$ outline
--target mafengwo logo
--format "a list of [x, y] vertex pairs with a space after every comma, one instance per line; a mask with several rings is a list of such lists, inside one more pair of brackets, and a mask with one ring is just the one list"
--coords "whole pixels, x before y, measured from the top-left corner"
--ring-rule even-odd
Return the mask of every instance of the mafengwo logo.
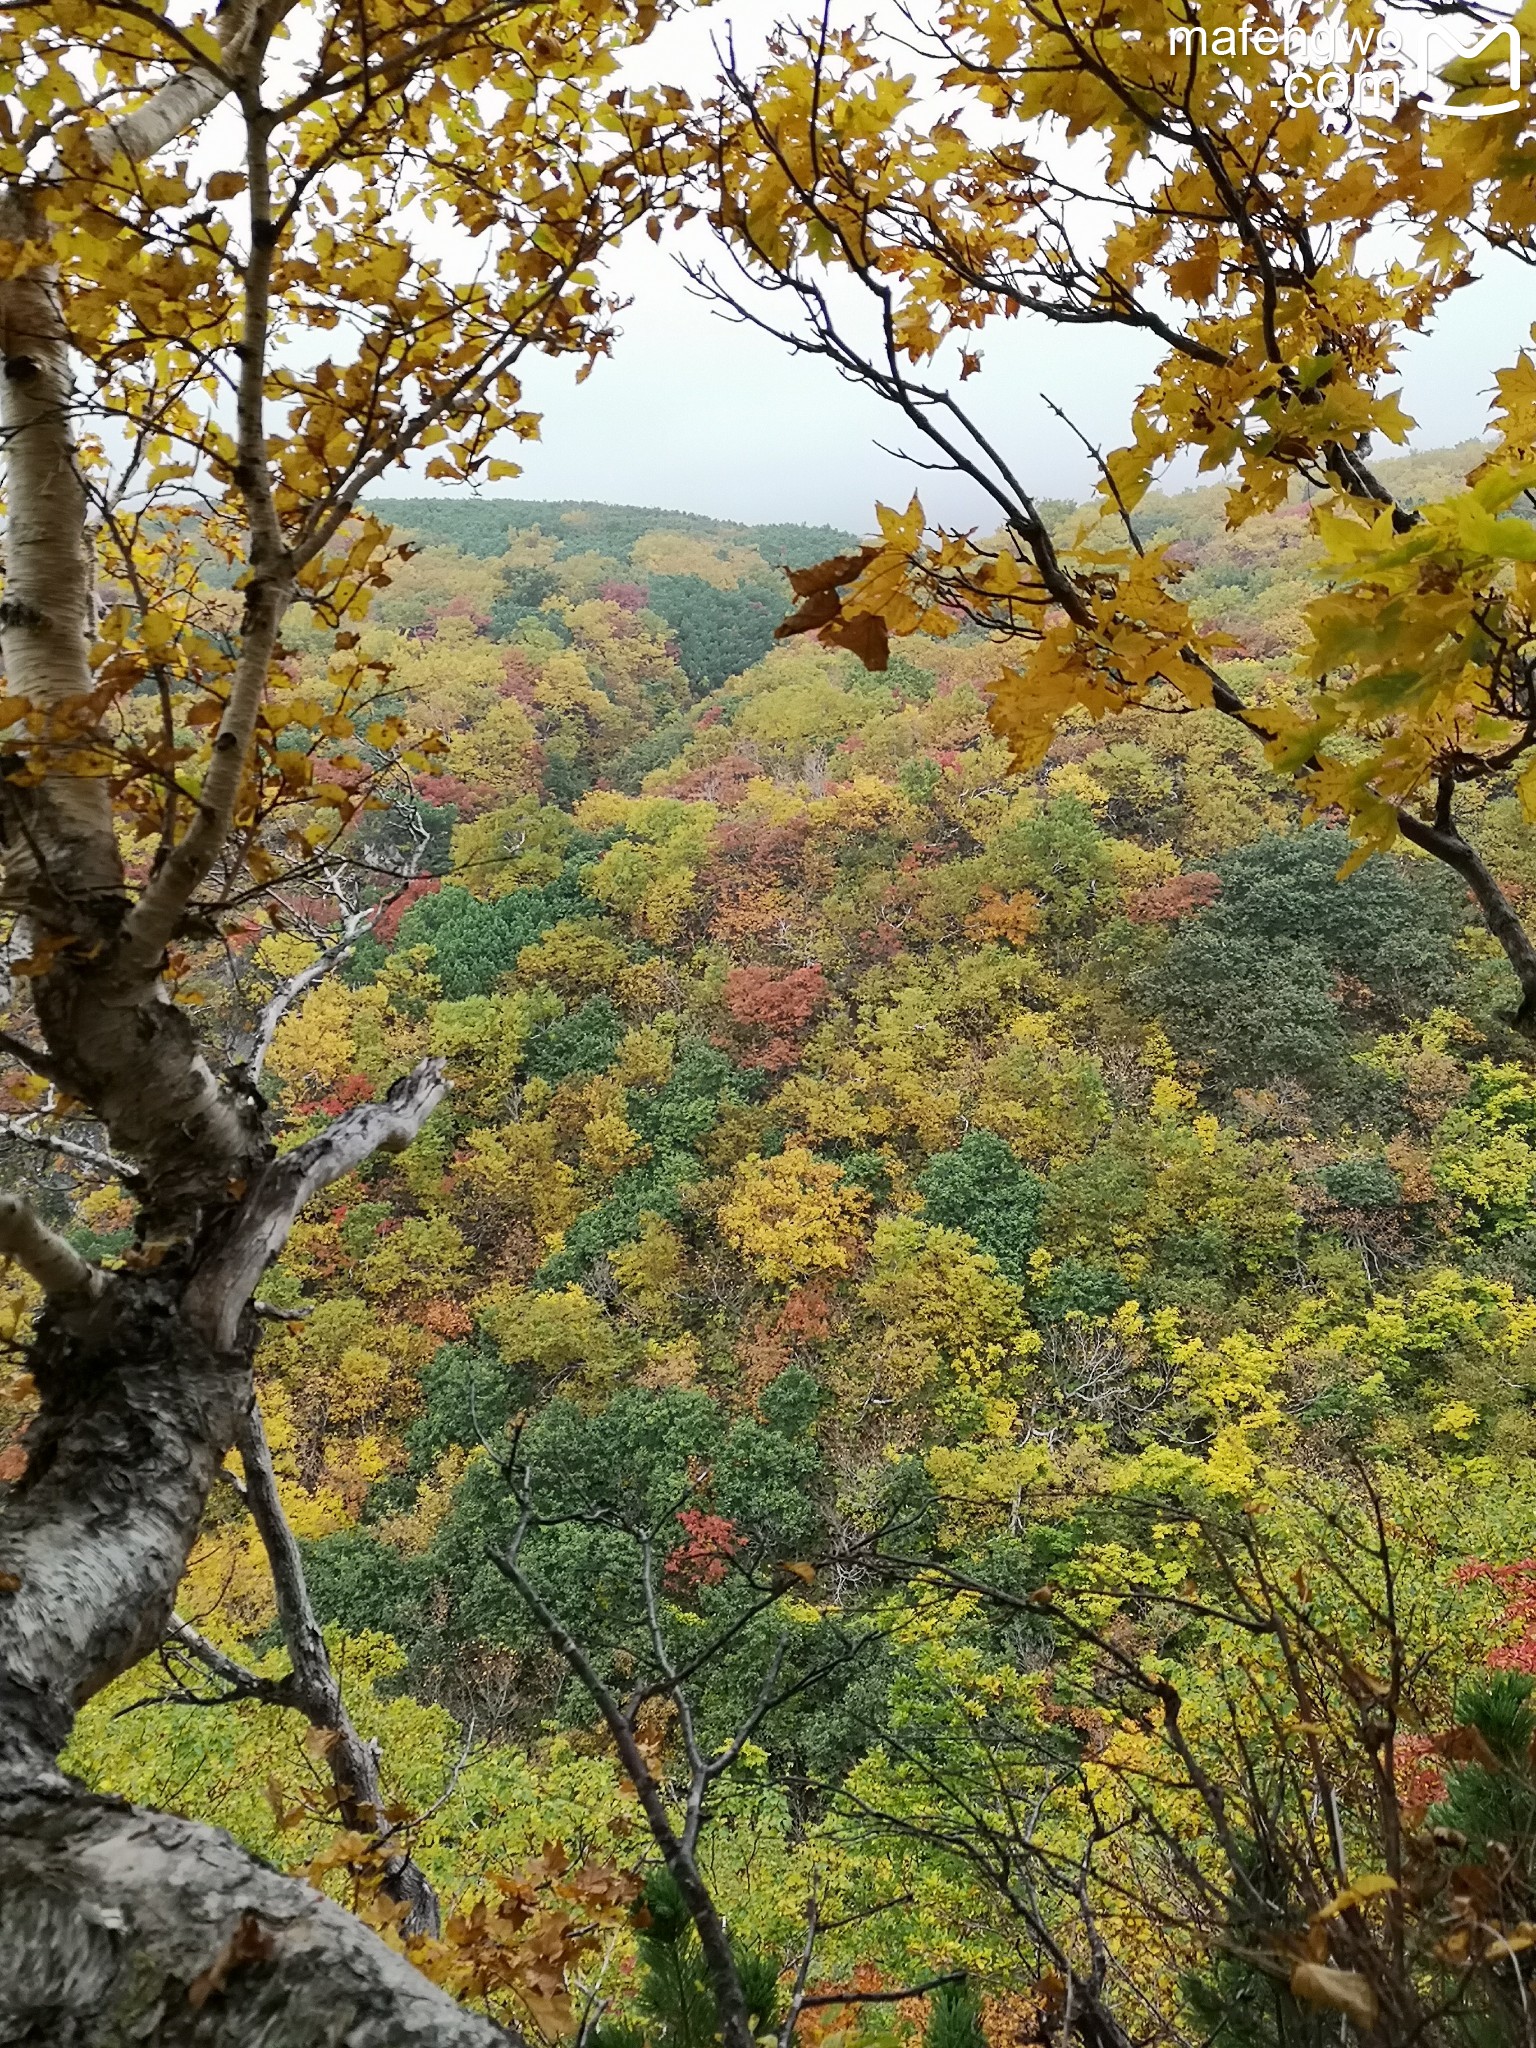
[[1438, 115], [1467, 120], [1488, 119], [1523, 107], [1534, 77], [1518, 31], [1511, 22], [1483, 25], [1402, 17], [1385, 10], [1379, 22], [1361, 27], [1336, 14], [1302, 16], [1299, 6], [1283, 9], [1280, 21], [1260, 21], [1256, 8], [1246, 8], [1237, 25], [1207, 26], [1197, 18], [1168, 30], [1170, 52], [1191, 58], [1237, 59], [1272, 58], [1288, 105], [1310, 109], [1341, 124], [1352, 115], [1392, 116], [1403, 100], [1421, 96]]

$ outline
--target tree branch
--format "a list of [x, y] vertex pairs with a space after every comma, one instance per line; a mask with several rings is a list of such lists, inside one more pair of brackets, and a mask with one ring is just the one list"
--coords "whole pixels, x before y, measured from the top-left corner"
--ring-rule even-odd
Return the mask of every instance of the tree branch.
[[179, 1614], [173, 1614], [167, 1632], [169, 1641], [200, 1664], [230, 1689], [219, 1705], [238, 1698], [256, 1699], [273, 1706], [290, 1707], [297, 1705], [290, 1681], [267, 1679], [247, 1669], [220, 1649]]
[[[383, 1835], [377, 1748], [359, 1735], [348, 1714], [308, 1592], [301, 1553], [284, 1512], [258, 1406], [254, 1399], [237, 1421], [236, 1440], [245, 1474], [247, 1503], [269, 1560], [278, 1615], [292, 1667], [284, 1702], [301, 1710], [313, 1726], [331, 1736], [326, 1754], [338, 1802], [338, 1815], [347, 1826], [377, 1838]], [[433, 1886], [406, 1852], [386, 1857], [383, 1879], [385, 1893], [407, 1906], [402, 1932], [438, 1934], [441, 1920]]]
[[260, 1010], [250, 1036], [243, 1064], [251, 1084], [258, 1083], [277, 1028], [293, 1004], [322, 980], [352, 952], [358, 940], [370, 927], [378, 914], [377, 906], [352, 911], [344, 920], [338, 938], [309, 965], [282, 983]]
[[536, 1519], [526, 1499], [518, 1527], [506, 1548], [489, 1552], [491, 1561], [506, 1576], [552, 1644], [578, 1678], [602, 1716], [637, 1795], [655, 1843], [684, 1900], [697, 1932], [717, 2010], [723, 2048], [755, 2048], [755, 2039], [728, 1933], [692, 1852], [674, 1828], [663, 1791], [647, 1761], [631, 1721], [561, 1617], [549, 1606], [521, 1569], [519, 1558], [523, 1540]]
[[327, 863], [325, 871], [330, 892], [343, 914], [337, 936], [321, 948], [315, 961], [282, 983], [262, 1007], [245, 1045], [241, 1062], [252, 1085], [258, 1083], [276, 1030], [291, 1006], [346, 959], [384, 911], [393, 905], [418, 876], [428, 845], [428, 835], [421, 830], [396, 879], [396, 887], [378, 902], [360, 906], [350, 902], [342, 875]]
[[47, 1226], [23, 1200], [16, 1196], [0, 1194], [0, 1258], [14, 1259], [53, 1301], [97, 1300], [106, 1289], [109, 1277], [99, 1268], [82, 1258], [64, 1239]]
[[[122, 2038], [120, 2014], [149, 2014], [150, 2038], [216, 2048], [251, 2048], [255, 2042], [346, 2042], [349, 2048], [509, 2048], [509, 2035], [490, 2020], [457, 2004], [353, 1915], [306, 1883], [282, 1876], [212, 1827], [79, 1792], [74, 1797], [12, 1801], [0, 1839], [0, 1884], [6, 1900], [6, 1962], [0, 1982], [0, 2021], [10, 2033], [101, 2048]], [[189, 2001], [189, 1987], [202, 1985], [200, 2010]]]
[[966, 1971], [952, 1971], [916, 1984], [888, 1990], [846, 1991], [807, 1994], [800, 1999], [801, 2008], [848, 2004], [900, 2002], [929, 1994], [946, 1985], [965, 1981]]
[[221, 1352], [234, 1345], [238, 1322], [262, 1273], [280, 1251], [297, 1216], [312, 1196], [380, 1151], [400, 1152], [407, 1148], [447, 1090], [441, 1059], [427, 1059], [393, 1085], [382, 1101], [357, 1107], [312, 1139], [267, 1165], [193, 1278], [185, 1298], [189, 1318]]
[[[135, 165], [141, 163], [210, 114], [234, 88], [231, 76], [206, 60], [164, 84], [143, 107], [101, 127], [92, 134], [91, 145], [98, 162], [107, 168], [119, 154]], [[259, 18], [257, 0], [226, 0], [216, 13], [215, 28], [225, 65], [237, 65], [249, 44]], [[278, 18], [290, 11], [292, 0], [278, 10]]]
[[35, 1148], [72, 1159], [104, 1175], [122, 1179], [131, 1176], [134, 1170], [130, 1164], [99, 1148], [50, 1130], [39, 1113], [25, 1116], [0, 1118], [0, 1135]]
[[283, 616], [294, 591], [294, 570], [274, 501], [265, 430], [265, 384], [272, 319], [271, 286], [279, 235], [275, 222], [269, 116], [260, 104], [259, 81], [241, 84], [247, 139], [246, 157], [250, 212], [250, 248], [246, 263], [237, 393], [234, 480], [243, 498], [250, 537], [250, 578], [246, 587], [239, 656], [193, 819], [124, 921], [124, 953], [144, 971], [154, 971], [192, 895], [210, 872], [226, 842], [246, 768]]
[[0, 1052], [28, 1068], [57, 1087], [69, 1089], [65, 1068], [46, 1051], [33, 1047], [9, 1033], [0, 1031]]

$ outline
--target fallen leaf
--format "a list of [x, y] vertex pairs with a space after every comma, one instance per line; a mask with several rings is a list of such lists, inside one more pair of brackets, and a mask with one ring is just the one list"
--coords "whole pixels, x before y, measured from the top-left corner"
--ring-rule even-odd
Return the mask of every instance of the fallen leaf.
[[23, 1476], [27, 1468], [28, 1460], [26, 1450], [20, 1442], [7, 1445], [0, 1453], [0, 1480], [12, 1484]]

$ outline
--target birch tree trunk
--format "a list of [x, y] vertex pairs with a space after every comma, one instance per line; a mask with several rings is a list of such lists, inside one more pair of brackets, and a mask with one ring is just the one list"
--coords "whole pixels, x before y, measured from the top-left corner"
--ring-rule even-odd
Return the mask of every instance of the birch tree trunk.
[[86, 1794], [56, 1763], [80, 1705], [162, 1640], [207, 1495], [251, 1401], [249, 1290], [306, 1198], [380, 1147], [400, 1147], [442, 1095], [441, 1075], [432, 1063], [271, 1167], [211, 1233], [211, 1242], [144, 1273], [101, 1273], [10, 1197], [0, 1204], [0, 1252], [23, 1262], [50, 1294], [30, 1357], [42, 1407], [25, 1440], [27, 1470], [0, 1502], [0, 1931], [0, 2040], [68, 2044], [171, 2043], [477, 2043], [505, 2039], [500, 2029], [461, 2011], [365, 1928], [300, 1882], [277, 1876], [216, 1831]]
[[0, 2041], [58, 2048], [117, 2048], [127, 2042], [194, 2048], [489, 2048], [510, 2038], [501, 2029], [455, 2005], [346, 1912], [300, 1883], [270, 1871], [215, 1830], [108, 1800], [35, 1794], [5, 1801], [0, 1829], [0, 1923], [6, 1954], [0, 1978]]
[[[57, 272], [45, 261], [0, 276], [0, 422], [8, 510], [0, 640], [7, 694], [25, 699], [33, 722], [26, 761], [0, 754], [0, 907], [14, 912], [30, 953], [29, 1002], [40, 1045], [4, 1034], [4, 1051], [89, 1107], [130, 1172], [140, 1211], [138, 1256], [120, 1271], [94, 1268], [13, 1196], [0, 1196], [0, 1258], [21, 1264], [47, 1296], [28, 1360], [41, 1405], [24, 1439], [25, 1472], [0, 1494], [0, 2040], [83, 2048], [130, 2042], [449, 2047], [506, 2039], [501, 2030], [463, 2011], [357, 1921], [302, 1883], [278, 1875], [216, 1831], [87, 1793], [58, 1767], [79, 1707], [162, 1641], [210, 1489], [252, 1403], [253, 1291], [308, 1198], [379, 1151], [406, 1147], [445, 1090], [433, 1060], [278, 1161], [257, 1090], [237, 1069], [218, 1075], [162, 980], [166, 957], [227, 840], [294, 571], [273, 508], [262, 411], [272, 236], [262, 232], [265, 134], [252, 141], [253, 237], [246, 269], [237, 474], [251, 539], [239, 660], [210, 766], [179, 839], [136, 897], [127, 888], [90, 700], [94, 567], [87, 487], [73, 438], [71, 362]], [[285, 11], [280, 0], [227, 0], [219, 18], [226, 73], [190, 71], [104, 135], [102, 159], [147, 155], [237, 87], [256, 106], [263, 44]], [[36, 193], [0, 197], [0, 241], [26, 245], [41, 234]], [[338, 1691], [321, 1702], [347, 1726]]]

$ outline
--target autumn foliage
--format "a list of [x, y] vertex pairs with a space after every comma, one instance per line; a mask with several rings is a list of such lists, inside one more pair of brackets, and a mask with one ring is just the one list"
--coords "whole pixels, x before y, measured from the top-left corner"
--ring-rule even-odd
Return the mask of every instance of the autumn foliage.
[[[1493, 61], [1469, 57], [1391, 120], [1295, 106], [1251, 33], [1231, 62], [1169, 46], [1176, 10], [947, 0], [892, 34], [823, 17], [722, 52], [704, 91], [632, 82], [656, 9], [328, 9], [308, 98], [241, 98], [258, 173], [90, 143], [82, 49], [115, 120], [140, 118], [139, 75], [203, 77], [247, 48], [133, 6], [23, 7], [2, 169], [34, 212], [0, 227], [0, 303], [39, 292], [106, 419], [53, 473], [102, 504], [80, 692], [26, 684], [48, 619], [6, 597], [2, 851], [7, 865], [0, 1208], [0, 1651], [38, 1591], [4, 1546], [116, 1372], [75, 1388], [70, 1345], [103, 1300], [150, 1302], [157, 1331], [257, 1198], [392, 1102], [413, 1108], [274, 1225], [200, 1369], [234, 1388], [152, 1630], [71, 1683], [65, 1768], [84, 1787], [200, 1818], [349, 1909], [363, 1948], [548, 2048], [847, 2048], [1483, 2045], [1528, 2036], [1536, 1984], [1536, 1068], [1532, 1061], [1536, 370], [1501, 370], [1484, 440], [1406, 457], [1394, 363], [1495, 248], [1530, 255], [1529, 110], [1497, 107]], [[959, 470], [985, 516], [946, 525], [914, 494], [856, 534], [515, 497], [379, 499], [370, 487], [415, 446], [438, 483], [507, 478], [527, 347], [598, 365], [618, 334], [598, 263], [621, 232], [712, 232], [734, 263], [693, 283], [896, 409], [920, 461]], [[1121, 445], [1084, 452], [1087, 503], [1044, 500], [1024, 468], [1031, 435], [971, 411], [995, 322], [1027, 314], [1152, 351]], [[241, 1911], [183, 1981], [209, 2027], [284, 1957], [284, 1936]], [[126, 1060], [124, 1018], [180, 1077], [194, 1120], [156, 1124]], [[404, 222], [433, 208], [483, 251], [471, 281]], [[50, 892], [52, 832], [97, 862], [75, 899]], [[112, 974], [105, 1025], [75, 1066], [58, 1050]]]

